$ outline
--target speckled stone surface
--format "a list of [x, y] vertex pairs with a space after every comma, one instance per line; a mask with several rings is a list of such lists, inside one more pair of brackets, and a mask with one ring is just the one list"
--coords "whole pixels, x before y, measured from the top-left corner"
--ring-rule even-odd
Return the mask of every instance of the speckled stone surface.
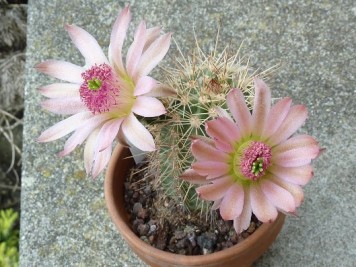
[[[305, 189], [305, 200], [295, 218], [289, 217], [280, 235], [274, 244], [254, 266], [355, 266], [356, 252], [356, 217], [355, 142], [356, 138], [355, 83], [356, 6], [353, 0], [333, 1], [270, 1], [231, 1], [227, 0], [207, 1], [152, 0], [148, 1], [130, 1], [135, 26], [144, 17], [150, 26], [161, 25], [168, 31], [173, 31], [176, 41], [186, 52], [194, 47], [193, 27], [203, 47], [213, 47], [218, 24], [221, 23], [220, 36], [221, 44], [230, 46], [232, 52], [244, 41], [243, 53], [251, 56], [251, 61], [256, 68], [267, 68], [279, 63], [284, 64], [271, 83], [274, 97], [291, 95], [296, 103], [303, 103], [308, 106], [310, 118], [302, 130], [316, 136], [327, 152], [315, 162], [315, 177]], [[62, 149], [65, 139], [45, 144], [37, 144], [35, 140], [43, 130], [62, 119], [56, 116], [40, 110], [40, 95], [36, 92], [36, 88], [54, 81], [34, 70], [33, 66], [47, 58], [63, 59], [79, 64], [84, 64], [81, 55], [71, 43], [63, 27], [65, 22], [74, 23], [83, 27], [95, 36], [103, 48], [108, 46], [112, 23], [125, 2], [112, 0], [83, 0], [63, 1], [29, 0], [27, 71], [23, 157], [21, 237], [20, 246], [20, 267], [37, 266], [145, 266], [127, 247], [113, 225], [106, 209], [103, 191], [103, 175], [96, 180], [85, 177], [81, 147], [65, 158], [59, 158], [55, 155]], [[173, 45], [171, 53], [176, 52]]]

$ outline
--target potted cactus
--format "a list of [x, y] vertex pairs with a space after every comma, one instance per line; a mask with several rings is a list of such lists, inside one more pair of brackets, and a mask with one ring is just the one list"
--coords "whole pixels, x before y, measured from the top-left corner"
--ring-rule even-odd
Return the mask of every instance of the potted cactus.
[[[130, 8], [126, 7], [120, 13], [114, 24], [110, 39], [108, 59], [103, 53], [94, 37], [78, 26], [65, 25], [72, 40], [86, 60], [85, 66], [81, 67], [64, 61], [48, 60], [36, 66], [39, 71], [68, 82], [52, 84], [41, 88], [40, 92], [49, 99], [42, 102], [43, 108], [58, 114], [72, 115], [43, 132], [37, 141], [44, 142], [52, 141], [74, 131], [59, 155], [67, 155], [86, 140], [84, 156], [86, 172], [95, 177], [109, 164], [105, 179], [105, 196], [110, 215], [116, 225], [135, 252], [151, 266], [249, 266], [262, 254], [275, 239], [283, 224], [285, 214], [294, 214], [303, 199], [302, 187], [313, 177], [311, 160], [317, 157], [321, 151], [316, 139], [307, 135], [292, 136], [307, 118], [307, 109], [301, 105], [291, 106], [291, 98], [284, 98], [271, 106], [271, 92], [264, 80], [268, 75], [268, 71], [257, 74], [239, 59], [238, 54], [229, 57], [225, 50], [220, 54], [216, 50], [207, 56], [198, 46], [195, 53], [189, 57], [184, 56], [179, 69], [167, 69], [166, 80], [159, 82], [148, 75], [167, 53], [170, 43], [171, 33], [161, 35], [159, 27], [147, 28], [145, 22], [141, 22], [137, 28], [124, 62], [122, 58], [122, 48], [131, 17]], [[124, 193], [135, 183], [127, 180], [134, 165], [142, 160], [143, 154], [146, 163], [139, 168], [144, 177], [149, 176], [149, 187], [147, 195], [154, 196], [149, 202], [145, 196], [137, 197]], [[161, 235], [177, 227], [177, 217], [186, 222], [194, 221], [196, 225], [204, 224], [208, 230], [204, 233], [190, 225], [171, 237]], [[215, 226], [214, 219], [218, 222], [220, 231], [225, 239], [218, 244], [210, 242], [218, 237], [209, 235]], [[135, 198], [140, 198], [143, 203], [135, 203], [130, 215], [126, 209]], [[189, 249], [172, 252], [172, 244]], [[147, 212], [154, 210], [159, 217], [151, 220]], [[115, 138], [119, 142], [112, 154], [112, 149]]]

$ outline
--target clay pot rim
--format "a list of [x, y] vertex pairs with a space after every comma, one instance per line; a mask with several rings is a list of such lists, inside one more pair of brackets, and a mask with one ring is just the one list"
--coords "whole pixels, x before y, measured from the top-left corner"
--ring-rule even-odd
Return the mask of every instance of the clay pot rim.
[[211, 254], [203, 255], [182, 255], [160, 250], [148, 244], [135, 235], [131, 228], [127, 225], [122, 215], [127, 211], [118, 210], [111, 192], [113, 187], [112, 185], [113, 181], [110, 177], [114, 177], [115, 166], [120, 156], [127, 148], [118, 144], [114, 150], [105, 177], [104, 188], [105, 194], [105, 198], [109, 212], [113, 221], [120, 233], [123, 237], [134, 250], [133, 245], [142, 246], [143, 250], [147, 251], [147, 254], [155, 254], [158, 258], [163, 259], [172, 258], [172, 261], [178, 263], [182, 263], [186, 258], [191, 264], [193, 260], [197, 265], [200, 264], [209, 263], [212, 259], [216, 260], [218, 258], [222, 260], [228, 258], [232, 255], [237, 254], [242, 254], [249, 249], [250, 245], [259, 240], [262, 236], [266, 237], [271, 229], [285, 219], [285, 214], [279, 213], [277, 219], [272, 223], [264, 223], [251, 235], [241, 242], [229, 248]]

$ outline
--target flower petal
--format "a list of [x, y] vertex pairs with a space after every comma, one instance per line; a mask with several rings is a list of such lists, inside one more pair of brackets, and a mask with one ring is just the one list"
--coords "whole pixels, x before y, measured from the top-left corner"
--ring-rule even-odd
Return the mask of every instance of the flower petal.
[[273, 146], [278, 144], [286, 140], [295, 132], [300, 128], [305, 121], [307, 117], [307, 110], [305, 106], [301, 105], [296, 105], [291, 108], [287, 116], [284, 120], [280, 126], [272, 136], [267, 140], [270, 145]]
[[92, 116], [93, 116], [91, 112], [81, 112], [83, 113], [78, 113], [66, 119], [59, 122], [46, 130], [38, 137], [37, 141], [40, 142], [47, 142], [55, 140], [60, 138], [66, 135], [80, 127], [84, 121]]
[[219, 209], [222, 199], [223, 198], [217, 200], [216, 199], [211, 207], [211, 210], [215, 210]]
[[285, 167], [297, 167], [305, 165], [310, 164], [312, 159], [314, 159], [318, 156], [320, 152], [320, 148], [318, 144], [313, 144], [315, 145], [310, 145], [305, 147], [301, 147], [293, 149], [278, 153], [273, 154], [272, 161], [274, 164]]
[[215, 107], [215, 110], [218, 116], [220, 117], [224, 117], [228, 119], [233, 122], [234, 122], [233, 120], [226, 110], [220, 107]]
[[86, 111], [88, 111], [87, 107], [85, 105], [81, 100], [79, 97], [69, 97], [67, 98], [54, 98], [45, 100], [41, 102], [41, 105], [43, 109], [47, 110], [56, 114], [60, 114], [65, 115], [74, 114]]
[[134, 40], [128, 50], [126, 58], [126, 67], [127, 73], [131, 76], [133, 76], [136, 67], [141, 57], [145, 43], [146, 39], [146, 25], [144, 21], [142, 21], [137, 28], [135, 33]]
[[80, 97], [79, 88], [81, 87], [77, 84], [67, 83], [56, 83], [45, 86], [44, 86], [38, 89], [41, 94], [49, 98], [56, 98], [75, 97]]
[[271, 175], [270, 174], [268, 178], [266, 176], [266, 179], [270, 179], [272, 182], [282, 187], [291, 193], [294, 199], [296, 208], [297, 206], [298, 208], [304, 199], [304, 194], [302, 189], [300, 186], [286, 182], [275, 176]]
[[272, 148], [272, 154], [275, 155], [297, 149], [301, 149], [303, 148], [307, 149], [316, 145], [318, 145], [318, 143], [314, 137], [307, 135], [299, 135], [291, 138], [280, 144], [279, 145]]
[[197, 194], [203, 199], [208, 200], [212, 200], [214, 201], [220, 199], [225, 195], [227, 191], [234, 182], [233, 183], [232, 179], [228, 176], [214, 180], [212, 184], [205, 185], [200, 187], [196, 188]]
[[269, 201], [264, 195], [259, 185], [259, 184], [255, 185], [250, 185], [251, 207], [253, 212], [258, 219], [259, 220], [264, 223], [269, 223], [273, 222], [276, 218], [278, 214], [276, 207], [269, 202]]
[[201, 162], [196, 162], [192, 164], [192, 168], [199, 174], [205, 176], [207, 176], [207, 179], [212, 179], [227, 174], [229, 170], [229, 166], [228, 164], [223, 162], [209, 161], [199, 161]]
[[213, 120], [209, 121], [205, 124], [206, 130], [209, 135], [210, 136], [220, 141], [225, 142], [232, 146], [238, 141], [240, 140], [241, 136], [239, 128], [232, 121], [225, 117], [220, 117]]
[[149, 46], [151, 46], [151, 45], [154, 41], [155, 40], [159, 37], [161, 29], [158, 27], [155, 27], [147, 29], [146, 34], [146, 40], [143, 51], [146, 51]]
[[173, 97], [177, 95], [176, 91], [171, 87], [170, 87], [167, 85], [160, 83], [159, 83], [153, 88], [152, 88], [150, 92], [146, 93], [145, 92], [145, 96], [158, 97]]
[[186, 169], [179, 177], [179, 178], [185, 181], [189, 182], [193, 184], [206, 184], [207, 182], [206, 177], [200, 175], [192, 169]]
[[48, 60], [36, 65], [36, 69], [41, 72], [61, 80], [67, 81], [72, 83], [81, 84], [83, 81], [81, 75], [85, 70], [85, 69], [81, 67], [68, 62], [56, 60]]
[[292, 103], [292, 99], [288, 97], [277, 102], [271, 109], [267, 116], [266, 123], [264, 126], [264, 131], [263, 129], [262, 135], [263, 139], [266, 139], [276, 132], [277, 129], [279, 128], [283, 121], [286, 117], [290, 109], [291, 103]]
[[134, 75], [134, 80], [137, 80], [139, 77], [147, 75], [163, 58], [166, 54], [169, 48], [170, 44], [171, 37], [171, 33], [167, 33], [167, 34], [161, 36], [153, 42], [150, 46], [144, 53], [141, 58]]
[[242, 186], [238, 184], [234, 183], [226, 193], [224, 196], [222, 201], [220, 205], [220, 213], [221, 217], [225, 220], [232, 220], [241, 215], [242, 210], [244, 205], [244, 191]]
[[84, 125], [76, 130], [66, 142], [64, 146], [64, 149], [59, 154], [60, 157], [67, 155], [75, 149], [77, 145], [81, 145], [84, 141], [94, 129], [100, 125], [103, 121], [107, 119], [107, 114], [102, 114], [100, 115], [94, 116], [86, 120], [85, 121]]
[[107, 59], [97, 41], [93, 36], [83, 29], [75, 25], [70, 25], [66, 24], [65, 27], [70, 37], [73, 42], [85, 59], [87, 67], [92, 66], [95, 64], [109, 64]]
[[228, 93], [227, 98], [227, 104], [230, 111], [235, 121], [239, 127], [242, 136], [249, 136], [251, 132], [252, 122], [252, 118], [249, 110], [247, 106], [242, 92], [238, 89], [233, 89]]
[[272, 149], [272, 156], [273, 154], [272, 162], [278, 165], [286, 167], [297, 167], [305, 165], [310, 163], [312, 159], [316, 158], [320, 153], [320, 147], [317, 141], [312, 137], [308, 135], [300, 135], [291, 138], [277, 146]]
[[92, 177], [95, 178], [100, 174], [102, 170], [104, 170], [108, 163], [111, 157], [112, 149], [111, 145], [110, 147], [109, 145], [105, 150], [100, 152], [96, 151], [97, 154], [94, 157], [94, 162], [92, 170]]
[[295, 207], [295, 202], [293, 197], [289, 191], [266, 179], [262, 181], [260, 185], [262, 190], [264, 194], [270, 202], [272, 204], [281, 210], [288, 213], [292, 213], [295, 212], [296, 206]]
[[84, 150], [84, 163], [86, 171], [86, 172], [88, 175], [92, 172], [92, 168], [94, 160], [94, 150], [97, 138], [99, 132], [99, 128], [97, 128], [91, 133], [87, 139]]
[[273, 165], [269, 167], [268, 171], [286, 182], [295, 184], [300, 185], [304, 185], [308, 183], [311, 179], [313, 176], [313, 169], [311, 165], [306, 165], [298, 167], [291, 167], [293, 168], [279, 166], [277, 165]]
[[109, 52], [109, 59], [116, 67], [120, 74], [124, 74], [126, 73], [122, 60], [122, 49], [123, 43], [126, 37], [126, 33], [129, 26], [129, 24], [131, 20], [131, 15], [130, 11], [129, 6], [126, 6], [121, 12], [115, 22], [112, 29], [110, 41]]
[[201, 140], [194, 140], [193, 139], [191, 149], [192, 147], [192, 152], [195, 158], [199, 161], [211, 161], [224, 162], [228, 162], [229, 158], [229, 155], [217, 149], [212, 145]]
[[270, 90], [263, 80], [256, 78], [254, 80], [255, 91], [254, 104], [252, 116], [252, 134], [255, 136], [260, 137], [264, 128], [266, 122], [267, 116], [270, 110], [271, 102], [271, 94]]
[[111, 145], [113, 141], [118, 134], [121, 125], [123, 121], [124, 120], [120, 118], [116, 118], [106, 122], [101, 128], [97, 139], [101, 142], [98, 148], [99, 152], [101, 152]]
[[144, 126], [139, 122], [135, 116], [132, 113], [126, 117], [122, 124], [122, 128], [121, 128], [125, 136], [134, 146], [143, 151], [154, 151], [155, 147], [154, 140], [152, 136]]
[[132, 108], [132, 111], [137, 114], [144, 117], [152, 117], [159, 116], [166, 113], [166, 110], [162, 103], [157, 99], [152, 97], [140, 96], [138, 96]]
[[142, 76], [138, 81], [135, 87], [134, 95], [137, 96], [142, 95], [148, 93], [157, 85], [157, 81], [154, 79], [148, 76]]
[[235, 231], [239, 234], [244, 230], [245, 230], [249, 227], [251, 220], [252, 213], [250, 201], [250, 194], [249, 190], [244, 190], [244, 205], [240, 216], [236, 218], [235, 218], [233, 223]]

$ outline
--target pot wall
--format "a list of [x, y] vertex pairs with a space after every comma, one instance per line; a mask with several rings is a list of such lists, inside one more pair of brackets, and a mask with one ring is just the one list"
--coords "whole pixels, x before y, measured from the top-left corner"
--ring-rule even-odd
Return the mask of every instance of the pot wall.
[[209, 267], [226, 267], [251, 266], [268, 248], [273, 242], [283, 226], [285, 215], [280, 213], [275, 221], [271, 224], [263, 224], [250, 236], [240, 243], [232, 247], [219, 252], [207, 255], [193, 256], [185, 256], [162, 251], [151, 246], [143, 241], [134, 234], [130, 227], [128, 216], [124, 207], [124, 183], [127, 173], [134, 164], [129, 149], [123, 147], [118, 144], [114, 151], [108, 167], [105, 179], [105, 197], [107, 206], [111, 217], [117, 228], [134, 252], [145, 262], [151, 266], [164, 267], [194, 266]]

